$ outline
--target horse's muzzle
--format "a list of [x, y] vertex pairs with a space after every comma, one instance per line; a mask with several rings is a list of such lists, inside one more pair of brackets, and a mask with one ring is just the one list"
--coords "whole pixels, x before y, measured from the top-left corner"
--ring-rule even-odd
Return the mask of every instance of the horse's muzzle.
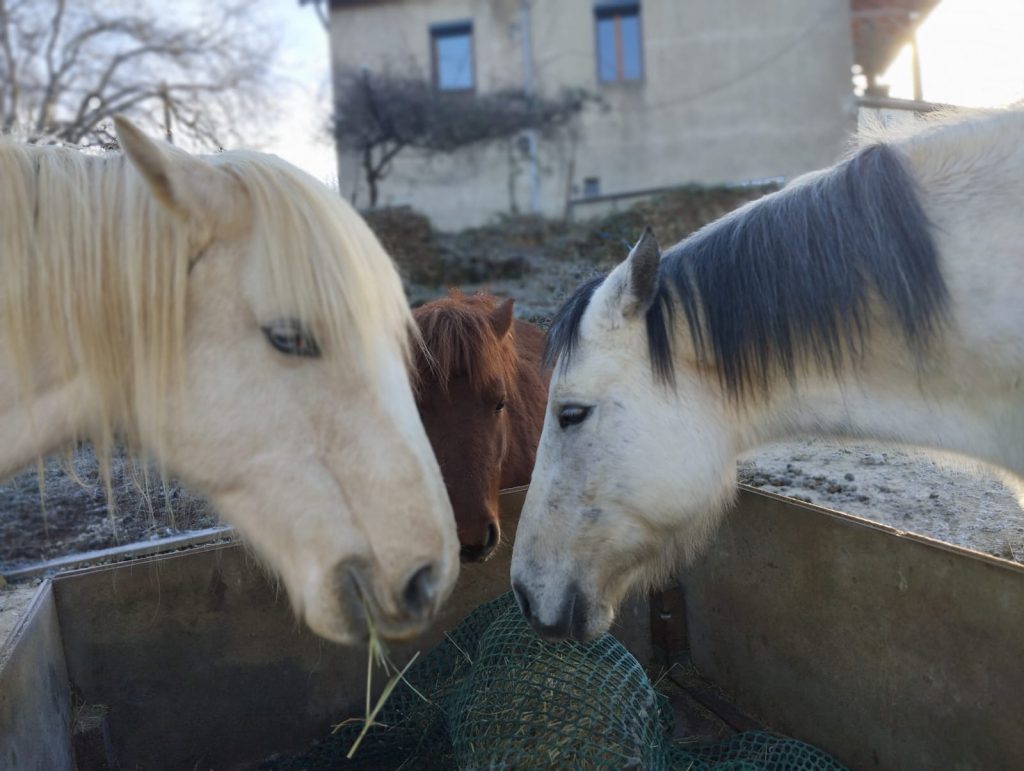
[[361, 561], [344, 561], [335, 568], [337, 601], [341, 604], [344, 615], [359, 624], [367, 624], [368, 617], [386, 638], [408, 638], [422, 631], [437, 609], [440, 591], [438, 580], [442, 573], [438, 565], [426, 563], [410, 571], [405, 580], [394, 590], [386, 603], [377, 602], [371, 577], [366, 566]]
[[525, 618], [542, 638], [549, 640], [558, 640], [573, 639], [580, 642], [587, 641], [588, 604], [586, 598], [575, 583], [569, 584], [556, 611], [550, 618], [541, 615], [540, 610], [524, 584], [513, 580], [513, 591], [520, 608]]
[[500, 541], [500, 527], [494, 522], [490, 522], [487, 527], [484, 543], [480, 545], [465, 544], [460, 547], [460, 561], [465, 563], [484, 562], [492, 556]]

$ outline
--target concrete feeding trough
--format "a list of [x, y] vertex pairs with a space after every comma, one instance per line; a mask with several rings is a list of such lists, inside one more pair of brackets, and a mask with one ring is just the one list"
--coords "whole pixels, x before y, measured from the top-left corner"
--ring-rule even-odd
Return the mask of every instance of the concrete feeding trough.
[[[631, 606], [619, 628], [642, 661], [654, 645], [689, 658], [717, 691], [729, 697], [723, 713], [753, 715], [766, 726], [819, 746], [853, 768], [1023, 768], [1024, 749], [1024, 567], [776, 496], [745, 489], [704, 557], [682, 574], [684, 608], [664, 608], [649, 617], [642, 602]], [[240, 545], [222, 543], [59, 574], [35, 587], [12, 635], [0, 643], [0, 768], [61, 769], [79, 768], [243, 768], [276, 752], [301, 751], [342, 718], [363, 714], [366, 652], [333, 645], [311, 635], [296, 621], [287, 600]], [[395, 652], [398, 660], [428, 647], [478, 604], [507, 591], [510, 549], [504, 547], [489, 563], [465, 567], [453, 600], [429, 634]], [[502, 522], [515, 523], [525, 492], [521, 489], [502, 494]]]

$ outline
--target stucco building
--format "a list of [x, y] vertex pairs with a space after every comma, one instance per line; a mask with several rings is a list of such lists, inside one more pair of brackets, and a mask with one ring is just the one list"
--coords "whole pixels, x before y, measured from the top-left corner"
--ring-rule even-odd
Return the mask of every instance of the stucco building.
[[[540, 95], [555, 95], [563, 88], [582, 88], [600, 97], [602, 105], [589, 105], [574, 121], [572, 130], [537, 140], [532, 152], [530, 136], [520, 136], [448, 155], [401, 152], [381, 188], [380, 205], [409, 205], [428, 214], [442, 229], [482, 223], [504, 213], [536, 210], [550, 216], [585, 215], [612, 200], [625, 200], [649, 190], [689, 183], [737, 183], [790, 177], [836, 160], [856, 122], [856, 101], [851, 82], [854, 51], [851, 0], [561, 0], [330, 0], [330, 31], [334, 71], [337, 75], [365, 68], [372, 72], [421, 73], [439, 89], [484, 93], [505, 88], [532, 88]], [[367, 201], [359, 158], [340, 152], [339, 181], [342, 193], [363, 206]]]

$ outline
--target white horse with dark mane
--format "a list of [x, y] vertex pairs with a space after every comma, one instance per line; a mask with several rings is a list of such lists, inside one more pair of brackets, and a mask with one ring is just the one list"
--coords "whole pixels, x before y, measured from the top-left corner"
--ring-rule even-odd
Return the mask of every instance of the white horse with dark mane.
[[734, 496], [737, 456], [767, 443], [808, 435], [895, 442], [966, 456], [992, 466], [1014, 484], [1024, 472], [1024, 112], [1006, 111], [935, 121], [912, 135], [867, 140], [852, 156], [828, 170], [811, 174], [713, 223], [661, 255], [649, 230], [614, 271], [579, 288], [559, 312], [549, 334], [549, 357], [556, 363], [543, 433], [514, 548], [512, 578], [520, 606], [538, 631], [550, 637], [587, 639], [607, 630], [628, 589], [657, 581], [699, 549]]
[[203, 159], [151, 141], [123, 119], [116, 121], [124, 155], [90, 157], [73, 150], [0, 143], [0, 477], [8, 476], [36, 458], [80, 440], [92, 440], [103, 460], [117, 441], [143, 452], [209, 499], [263, 560], [280, 575], [296, 610], [315, 632], [341, 642], [366, 637], [368, 613], [384, 636], [403, 637], [422, 631], [454, 584], [458, 569], [458, 540], [442, 477], [420, 422], [406, 372], [412, 320], [394, 267], [365, 223], [340, 197], [295, 168], [271, 156], [232, 151]]

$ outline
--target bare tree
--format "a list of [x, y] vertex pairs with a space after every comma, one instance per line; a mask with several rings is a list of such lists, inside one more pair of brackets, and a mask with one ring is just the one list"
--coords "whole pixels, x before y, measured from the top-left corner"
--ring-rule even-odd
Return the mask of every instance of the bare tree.
[[186, 24], [166, 9], [158, 10], [146, 0], [116, 2], [97, 0], [0, 0], [0, 125], [5, 132], [19, 130], [31, 137], [44, 137], [84, 146], [107, 145], [113, 141], [108, 118], [123, 112], [159, 130], [171, 140], [178, 136], [202, 146], [219, 147], [226, 136], [238, 136], [233, 126], [239, 117], [259, 108], [270, 78], [276, 45], [254, 20], [254, 2], [204, 3], [199, 16]]
[[592, 97], [582, 90], [566, 90], [555, 99], [530, 95], [521, 90], [506, 90], [483, 95], [438, 91], [423, 77], [372, 73], [364, 70], [341, 75], [336, 82], [334, 133], [339, 147], [354, 152], [360, 157], [372, 207], [377, 203], [380, 184], [390, 170], [393, 159], [406, 148], [432, 153], [451, 153], [468, 146], [514, 136], [530, 128], [551, 134], [569, 124]]

